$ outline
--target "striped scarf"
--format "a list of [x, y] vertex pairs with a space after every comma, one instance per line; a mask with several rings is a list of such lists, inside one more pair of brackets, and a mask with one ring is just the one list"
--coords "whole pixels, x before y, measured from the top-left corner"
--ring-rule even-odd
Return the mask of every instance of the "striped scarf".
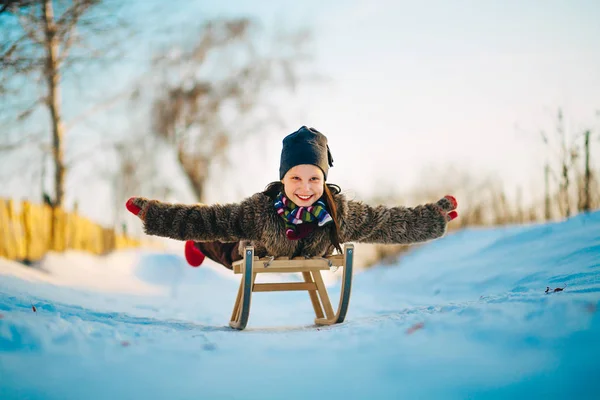
[[279, 193], [274, 203], [277, 213], [283, 218], [286, 223], [286, 234], [288, 237], [296, 231], [296, 226], [305, 222], [311, 222], [318, 221], [318, 226], [323, 226], [333, 221], [331, 216], [326, 208], [326, 204], [320, 199], [308, 207], [298, 206], [286, 197], [283, 193]]

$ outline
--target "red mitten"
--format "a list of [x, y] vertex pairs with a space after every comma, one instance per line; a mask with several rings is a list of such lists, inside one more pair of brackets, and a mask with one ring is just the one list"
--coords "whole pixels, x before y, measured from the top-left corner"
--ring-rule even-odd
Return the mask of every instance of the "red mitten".
[[444, 198], [449, 200], [451, 202], [452, 210], [456, 209], [458, 205], [456, 198], [450, 195], [446, 195]]
[[448, 222], [449, 222], [458, 217], [458, 215], [457, 211], [452, 211], [447, 214], [447, 218]]
[[458, 213], [455, 210], [458, 205], [456, 198], [450, 195], [446, 195], [445, 197], [441, 199], [436, 203], [439, 208], [441, 213], [445, 216], [448, 222], [458, 217]]
[[185, 244], [185, 257], [187, 262], [193, 267], [197, 267], [201, 265], [205, 259], [205, 255], [197, 248], [192, 240], [188, 240]]
[[126, 203], [126, 207], [128, 211], [137, 216], [144, 221], [146, 214], [147, 210], [150, 203], [147, 199], [139, 197], [131, 197]]

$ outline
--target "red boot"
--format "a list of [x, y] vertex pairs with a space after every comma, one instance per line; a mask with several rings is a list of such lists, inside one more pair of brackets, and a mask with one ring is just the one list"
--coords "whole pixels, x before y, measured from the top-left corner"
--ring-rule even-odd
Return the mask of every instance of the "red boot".
[[194, 245], [194, 241], [190, 240], [185, 242], [185, 257], [188, 263], [193, 267], [197, 267], [201, 265], [205, 259], [205, 255]]

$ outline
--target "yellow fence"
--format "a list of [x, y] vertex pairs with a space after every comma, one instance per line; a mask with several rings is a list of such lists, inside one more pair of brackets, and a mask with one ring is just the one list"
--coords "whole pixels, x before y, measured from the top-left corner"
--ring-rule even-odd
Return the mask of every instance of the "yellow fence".
[[[113, 229], [103, 227], [75, 213], [68, 213], [59, 208], [54, 210], [46, 205], [39, 205], [24, 201], [17, 206], [13, 200], [0, 199], [0, 256], [13, 260], [26, 261], [35, 261], [40, 259], [49, 251], [63, 251], [67, 249], [79, 250], [99, 255], [106, 254], [114, 250], [141, 246], [140, 241], [121, 235], [117, 235]], [[54, 218], [56, 226], [56, 235], [51, 235], [52, 218]]]

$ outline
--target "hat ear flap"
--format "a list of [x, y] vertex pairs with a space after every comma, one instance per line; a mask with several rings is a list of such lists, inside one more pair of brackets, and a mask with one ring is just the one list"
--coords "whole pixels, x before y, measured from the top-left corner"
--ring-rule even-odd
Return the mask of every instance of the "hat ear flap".
[[326, 145], [327, 149], [328, 161], [329, 166], [332, 167], [334, 161], [330, 150], [328, 145]]

